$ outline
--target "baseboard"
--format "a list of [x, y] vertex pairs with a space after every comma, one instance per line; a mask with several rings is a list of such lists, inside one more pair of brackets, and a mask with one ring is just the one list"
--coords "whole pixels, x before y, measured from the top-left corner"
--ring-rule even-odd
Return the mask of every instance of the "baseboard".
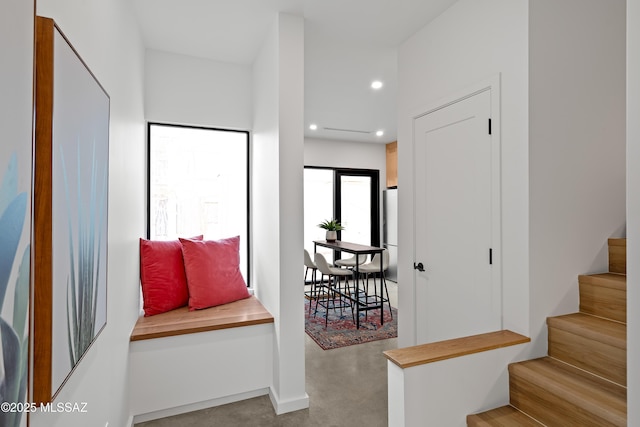
[[270, 393], [269, 388], [265, 388], [256, 390], [204, 401], [161, 410], [133, 416], [133, 424], [149, 421], [181, 414], [222, 405], [252, 398], [265, 395]]
[[275, 391], [272, 386], [269, 390], [269, 396], [275, 411], [277, 415], [278, 415], [308, 408], [309, 406], [309, 397], [306, 392], [302, 397], [298, 398], [285, 400], [281, 400], [278, 396], [276, 391]]

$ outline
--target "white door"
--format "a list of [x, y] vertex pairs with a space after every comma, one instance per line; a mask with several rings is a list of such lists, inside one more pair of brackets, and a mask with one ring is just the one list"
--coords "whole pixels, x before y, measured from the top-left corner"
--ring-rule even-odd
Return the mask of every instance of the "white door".
[[501, 329], [501, 289], [497, 250], [499, 246], [499, 188], [496, 170], [499, 166], [498, 137], [493, 142], [490, 128], [491, 106], [491, 89], [481, 92], [414, 119], [415, 237], [415, 263], [423, 263], [424, 271], [415, 270], [417, 338], [418, 343], [432, 342]]

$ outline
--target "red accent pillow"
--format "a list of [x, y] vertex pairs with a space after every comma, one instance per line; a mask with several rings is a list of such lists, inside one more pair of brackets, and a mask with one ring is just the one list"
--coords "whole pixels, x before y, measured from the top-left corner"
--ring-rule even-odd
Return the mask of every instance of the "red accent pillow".
[[[153, 241], [140, 238], [140, 275], [143, 297], [143, 306], [146, 317], [162, 313], [187, 305], [188, 301], [188, 291], [182, 255], [182, 246], [178, 240], [166, 241]], [[203, 235], [193, 237], [193, 240], [202, 240]]]
[[240, 260], [239, 248], [240, 236], [214, 241], [209, 240], [199, 241], [191, 239], [179, 239], [181, 244], [189, 293], [189, 307], [190, 311], [221, 305], [249, 297], [250, 295], [239, 268]]

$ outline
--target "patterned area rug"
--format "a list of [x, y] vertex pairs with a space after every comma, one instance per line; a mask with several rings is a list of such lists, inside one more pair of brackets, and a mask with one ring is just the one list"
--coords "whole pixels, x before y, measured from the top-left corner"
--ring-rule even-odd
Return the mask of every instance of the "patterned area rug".
[[360, 312], [360, 330], [356, 329], [350, 308], [343, 309], [342, 316], [339, 309], [329, 309], [328, 327], [325, 330], [325, 311], [324, 307], [318, 307], [317, 313], [314, 318], [315, 301], [309, 316], [309, 300], [305, 298], [305, 331], [322, 349], [327, 350], [379, 340], [397, 337], [397, 309], [392, 307], [393, 315], [393, 320], [385, 303], [384, 316], [384, 324], [380, 327], [380, 315], [379, 310], [370, 310], [365, 319], [365, 312]]

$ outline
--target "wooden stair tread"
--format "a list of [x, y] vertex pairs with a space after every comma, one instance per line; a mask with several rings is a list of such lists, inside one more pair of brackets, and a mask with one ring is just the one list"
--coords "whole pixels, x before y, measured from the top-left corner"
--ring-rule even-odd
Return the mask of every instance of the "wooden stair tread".
[[594, 284], [595, 285], [626, 291], [626, 275], [622, 274], [614, 273], [598, 273], [600, 274], [583, 275], [579, 275], [578, 279], [580, 283]]
[[627, 373], [626, 328], [626, 324], [581, 313], [567, 315], [547, 318], [548, 330], [548, 355], [552, 357], [621, 385], [626, 385]]
[[603, 379], [564, 363], [548, 357], [530, 360], [509, 365], [509, 372], [512, 377], [521, 379], [544, 389], [548, 399], [552, 398], [557, 400], [561, 399], [615, 425], [626, 425], [626, 388]]
[[484, 412], [467, 416], [467, 423], [468, 427], [511, 427], [515, 426], [526, 427], [539, 427], [543, 425], [527, 415], [514, 408], [513, 406], [507, 405]]
[[622, 323], [582, 313], [573, 313], [573, 314], [551, 317], [547, 318], [547, 326], [560, 329], [594, 340], [608, 344], [622, 349], [626, 349], [626, 325]]

